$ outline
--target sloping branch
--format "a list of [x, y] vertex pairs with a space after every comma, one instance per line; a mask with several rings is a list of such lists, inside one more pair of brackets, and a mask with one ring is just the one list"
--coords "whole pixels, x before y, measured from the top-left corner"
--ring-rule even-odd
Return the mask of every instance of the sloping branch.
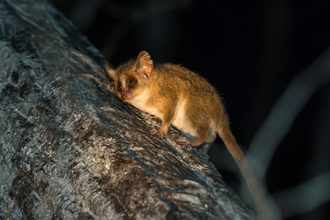
[[275, 200], [279, 206], [280, 206], [283, 218], [284, 219], [300, 214], [306, 213], [324, 204], [329, 201], [330, 195], [329, 187], [330, 183], [330, 171], [326, 171], [320, 174], [315, 177], [304, 182], [297, 186], [277, 192], [273, 195]]
[[[265, 121], [253, 138], [246, 156], [251, 165], [255, 171], [257, 177], [262, 183], [265, 182], [265, 176], [275, 151], [284, 138], [290, 130], [295, 120], [315, 92], [326, 85], [330, 82], [330, 48], [327, 48], [322, 54], [303, 71], [296, 75], [289, 84], [280, 97], [275, 103]], [[269, 195], [269, 201], [273, 207], [273, 214], [277, 213], [278, 217], [276, 219], [288, 218], [292, 215], [303, 213], [309, 211], [325, 202], [330, 200], [329, 194], [321, 190], [322, 193], [313, 193], [316, 189], [320, 190], [324, 180], [329, 176], [324, 174], [323, 180], [321, 177], [316, 177], [291, 189], [280, 192], [275, 194], [275, 200]], [[313, 194], [314, 196], [309, 198], [308, 201], [301, 199], [303, 194], [307, 197]], [[292, 200], [300, 201], [300, 205], [296, 203], [292, 209]], [[279, 217], [281, 214], [282, 211], [283, 217]], [[316, 181], [322, 179], [322, 181]]]
[[325, 52], [318, 57], [309, 67], [294, 77], [280, 98], [275, 103], [269, 115], [254, 137], [249, 148], [249, 152], [246, 154], [249, 161], [253, 162], [254, 168], [258, 170], [257, 175], [263, 179], [268, 168], [275, 150], [291, 128], [294, 121], [306, 104], [312, 95], [320, 88], [330, 82], [330, 47]]
[[102, 67], [106, 60], [60, 13], [45, 1], [41, 0], [20, 1], [9, 0], [0, 2], [0, 179], [0, 219], [199, 219], [257, 219], [253, 212], [244, 206], [241, 201], [223, 181], [213, 165], [199, 156], [195, 149], [178, 145], [173, 141], [179, 132], [172, 128], [169, 135], [162, 140], [149, 134], [149, 125], [155, 124], [159, 126], [159, 120], [123, 104], [111, 92], [107, 91], [107, 79]]

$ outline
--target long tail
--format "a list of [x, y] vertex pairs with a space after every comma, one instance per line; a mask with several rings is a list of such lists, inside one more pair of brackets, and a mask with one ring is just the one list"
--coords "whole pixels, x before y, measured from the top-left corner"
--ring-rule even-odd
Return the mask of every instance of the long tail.
[[267, 220], [271, 219], [271, 213], [267, 205], [264, 194], [259, 184], [242, 151], [238, 145], [234, 137], [231, 132], [229, 127], [229, 123], [221, 126], [218, 132], [219, 135], [222, 139], [230, 153], [234, 158], [246, 182], [255, 204], [255, 205], [259, 218], [263, 220]]

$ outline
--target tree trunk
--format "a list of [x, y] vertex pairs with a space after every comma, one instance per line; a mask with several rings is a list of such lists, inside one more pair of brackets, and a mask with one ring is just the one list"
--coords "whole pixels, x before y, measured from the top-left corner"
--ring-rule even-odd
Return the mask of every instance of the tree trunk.
[[108, 79], [103, 69], [106, 59], [52, 6], [44, 0], [2, 0], [0, 4], [0, 171], [0, 219], [238, 219], [258, 219], [255, 215], [250, 211], [223, 181], [213, 165], [199, 156], [194, 148], [175, 144], [174, 139], [180, 134], [172, 127], [169, 134], [162, 140], [148, 132], [150, 126], [155, 124], [159, 126], [159, 120], [122, 103], [113, 93], [107, 90]]

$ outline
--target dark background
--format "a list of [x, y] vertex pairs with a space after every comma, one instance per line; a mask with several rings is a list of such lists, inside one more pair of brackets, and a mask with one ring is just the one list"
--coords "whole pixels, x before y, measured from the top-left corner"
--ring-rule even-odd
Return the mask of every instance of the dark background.
[[[291, 81], [323, 53], [330, 46], [330, 2], [319, 0], [310, 1], [302, 0], [298, 1], [280, 0], [231, 1], [153, 0], [116, 0], [112, 1], [100, 0], [52, 0], [54, 4], [109, 60], [116, 67], [121, 63], [131, 58], [136, 58], [141, 49], [148, 51], [155, 63], [169, 62], [182, 65], [202, 75], [216, 87], [223, 98], [230, 117], [233, 133], [243, 150], [247, 151], [252, 139], [267, 117], [275, 103], [281, 96]], [[330, 84], [326, 81], [324, 86], [315, 91], [302, 110], [295, 119], [292, 127], [277, 147], [267, 172], [266, 180], [268, 192], [273, 195], [284, 190], [291, 192], [301, 185], [323, 173], [329, 176], [330, 164]], [[309, 204], [321, 203], [314, 208], [296, 207], [299, 211], [295, 213], [282, 210], [283, 219], [297, 220], [299, 219], [330, 219], [330, 181], [328, 177], [329, 187], [321, 192], [312, 187], [305, 192]], [[229, 185], [238, 193], [240, 182], [235, 172], [231, 172], [233, 161], [219, 138], [209, 152], [210, 158]], [[280, 209], [287, 206], [286, 202], [274, 197]], [[311, 199], [318, 194], [328, 195], [323, 200]], [[292, 200], [297, 201], [303, 199], [298, 197]]]

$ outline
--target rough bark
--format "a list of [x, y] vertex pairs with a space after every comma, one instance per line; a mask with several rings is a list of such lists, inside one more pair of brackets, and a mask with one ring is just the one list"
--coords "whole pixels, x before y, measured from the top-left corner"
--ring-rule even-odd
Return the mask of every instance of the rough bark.
[[249, 210], [223, 181], [213, 165], [199, 156], [195, 149], [185, 146], [178, 145], [173, 141], [178, 135], [178, 131], [171, 127], [170, 133], [162, 140], [148, 133], [150, 125], [159, 125], [159, 120], [122, 103], [107, 89], [107, 78], [102, 68], [106, 60], [57, 10], [43, 0], [7, 0], [0, 2], [0, 197], [0, 219], [238, 219], [257, 219], [255, 215]]

